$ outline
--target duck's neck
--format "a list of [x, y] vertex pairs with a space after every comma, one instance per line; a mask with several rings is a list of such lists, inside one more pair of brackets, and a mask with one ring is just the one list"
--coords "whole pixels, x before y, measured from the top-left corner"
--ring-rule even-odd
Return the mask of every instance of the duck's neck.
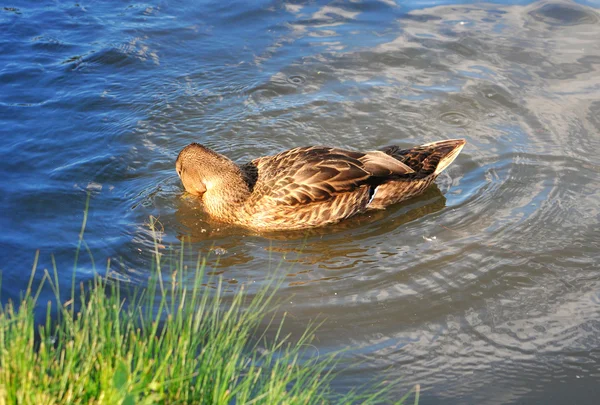
[[234, 163], [230, 161], [228, 164], [222, 166], [219, 174], [205, 183], [206, 190], [202, 198], [206, 211], [212, 216], [226, 220], [231, 220], [236, 218], [242, 207], [250, 195], [250, 190], [241, 169]]

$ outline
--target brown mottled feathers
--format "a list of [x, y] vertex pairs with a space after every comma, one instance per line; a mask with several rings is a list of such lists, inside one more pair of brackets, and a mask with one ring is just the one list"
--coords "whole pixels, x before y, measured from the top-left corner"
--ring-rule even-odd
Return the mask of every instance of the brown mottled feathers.
[[389, 146], [379, 151], [357, 152], [323, 146], [299, 147], [272, 156], [262, 157], [239, 166], [227, 158], [200, 145], [192, 144], [183, 149], [176, 162], [176, 168], [187, 191], [201, 198], [208, 213], [217, 219], [259, 230], [288, 230], [320, 226], [336, 222], [371, 209], [381, 209], [419, 194], [425, 190], [435, 179], [456, 157], [465, 144], [465, 140], [448, 140], [423, 145], [408, 149], [402, 149], [396, 146]]
[[420, 194], [425, 190], [446, 167], [451, 164], [461, 151], [465, 143], [463, 139], [449, 140], [435, 142], [407, 149], [402, 149], [397, 146], [389, 146], [382, 149], [382, 151], [412, 168], [415, 172], [401, 178], [393, 179], [379, 186], [369, 206], [370, 209], [383, 209], [390, 205], [398, 203]]
[[414, 170], [414, 178], [422, 178], [435, 173], [439, 174], [453, 161], [461, 150], [465, 143], [464, 139], [455, 139], [435, 142], [407, 149], [402, 149], [398, 146], [394, 145], [382, 148], [381, 151], [405, 164]]
[[251, 163], [256, 166], [262, 180], [261, 198], [272, 198], [282, 204], [291, 205], [298, 205], [327, 200], [338, 194], [352, 191], [364, 184], [376, 182], [376, 178], [405, 175], [414, 172], [411, 168], [386, 154], [378, 151], [364, 153], [348, 151], [340, 149], [323, 147], [302, 147], [290, 150], [271, 157], [261, 158], [255, 160]]

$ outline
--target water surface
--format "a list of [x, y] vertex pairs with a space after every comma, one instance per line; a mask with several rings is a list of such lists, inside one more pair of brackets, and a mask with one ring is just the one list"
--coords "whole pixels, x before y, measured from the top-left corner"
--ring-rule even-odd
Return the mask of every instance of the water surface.
[[[0, 245], [3, 301], [17, 298], [26, 287], [35, 251], [40, 248], [40, 268], [51, 268], [51, 254], [55, 255], [64, 289], [70, 288], [73, 258], [87, 192], [92, 193], [85, 239], [96, 262], [84, 256], [75, 276], [85, 281], [111, 261], [109, 277], [137, 284], [147, 279], [153, 240], [148, 217], [159, 218], [161, 252], [176, 251], [181, 239], [189, 242], [184, 258], [191, 267], [198, 251], [207, 257], [211, 270], [232, 287], [245, 284], [253, 291], [276, 273], [285, 278], [278, 295], [289, 314], [286, 330], [297, 336], [311, 320], [324, 319], [314, 350], [320, 354], [348, 347], [335, 389], [343, 391], [371, 379], [403, 378], [398, 393], [419, 382], [424, 404], [597, 403], [600, 377], [600, 15], [598, 1], [461, 3], [448, 1], [255, 2], [40, 2], [19, 0], [0, 8]], [[258, 235], [208, 220], [192, 197], [185, 196], [173, 168], [178, 151], [192, 141], [200, 142], [240, 162], [300, 145], [321, 144], [368, 150], [391, 144], [407, 146], [453, 137], [464, 137], [469, 142], [457, 160], [424, 195], [388, 210], [308, 233]]]

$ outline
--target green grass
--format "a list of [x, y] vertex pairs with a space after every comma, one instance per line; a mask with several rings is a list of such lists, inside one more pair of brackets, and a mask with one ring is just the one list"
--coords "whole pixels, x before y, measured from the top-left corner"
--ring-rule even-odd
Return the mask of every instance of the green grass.
[[[186, 271], [182, 257], [176, 261], [168, 282], [163, 280], [160, 255], [156, 249], [151, 279], [146, 289], [127, 295], [119, 284], [98, 276], [78, 289], [73, 285], [70, 299], [61, 303], [56, 265], [53, 272], [45, 271], [39, 286], [33, 286], [37, 258], [28, 288], [18, 305], [9, 302], [0, 309], [0, 404], [176, 404], [180, 403], [243, 404], [390, 403], [391, 384], [380, 383], [354, 390], [344, 395], [334, 394], [330, 388], [336, 361], [335, 355], [300, 361], [303, 350], [310, 345], [315, 336], [315, 325], [309, 325], [302, 336], [292, 342], [273, 321], [277, 283], [266, 286], [251, 298], [241, 286], [225, 303], [220, 282], [215, 290], [205, 287], [204, 264], [199, 260], [195, 270]], [[38, 301], [42, 288], [52, 288], [56, 299], [45, 304]], [[418, 403], [419, 391], [417, 387], [396, 403], [402, 403], [410, 397], [412, 403]], [[46, 324], [35, 324], [35, 313], [46, 309]], [[266, 327], [275, 328], [275, 338], [265, 339]]]

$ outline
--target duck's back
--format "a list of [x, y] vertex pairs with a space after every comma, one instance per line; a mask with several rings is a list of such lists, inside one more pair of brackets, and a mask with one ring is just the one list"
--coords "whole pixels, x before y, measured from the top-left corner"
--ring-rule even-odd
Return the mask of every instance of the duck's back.
[[357, 152], [328, 147], [313, 146], [297, 148], [272, 156], [259, 158], [243, 166], [242, 169], [251, 181], [252, 194], [245, 207], [245, 217], [251, 218], [253, 227], [265, 226], [288, 229], [311, 227], [336, 222], [366, 210], [375, 186], [390, 176], [400, 176], [412, 170], [402, 163], [380, 151], [372, 152]]
[[419, 194], [452, 162], [464, 144], [464, 140], [452, 140], [427, 144], [416, 148], [404, 149], [394, 146], [371, 152], [357, 152], [334, 148], [317, 146], [295, 148], [276, 155], [259, 158], [241, 167], [252, 193], [238, 216], [240, 223], [257, 229], [298, 229], [334, 223], [370, 209], [381, 209]]

